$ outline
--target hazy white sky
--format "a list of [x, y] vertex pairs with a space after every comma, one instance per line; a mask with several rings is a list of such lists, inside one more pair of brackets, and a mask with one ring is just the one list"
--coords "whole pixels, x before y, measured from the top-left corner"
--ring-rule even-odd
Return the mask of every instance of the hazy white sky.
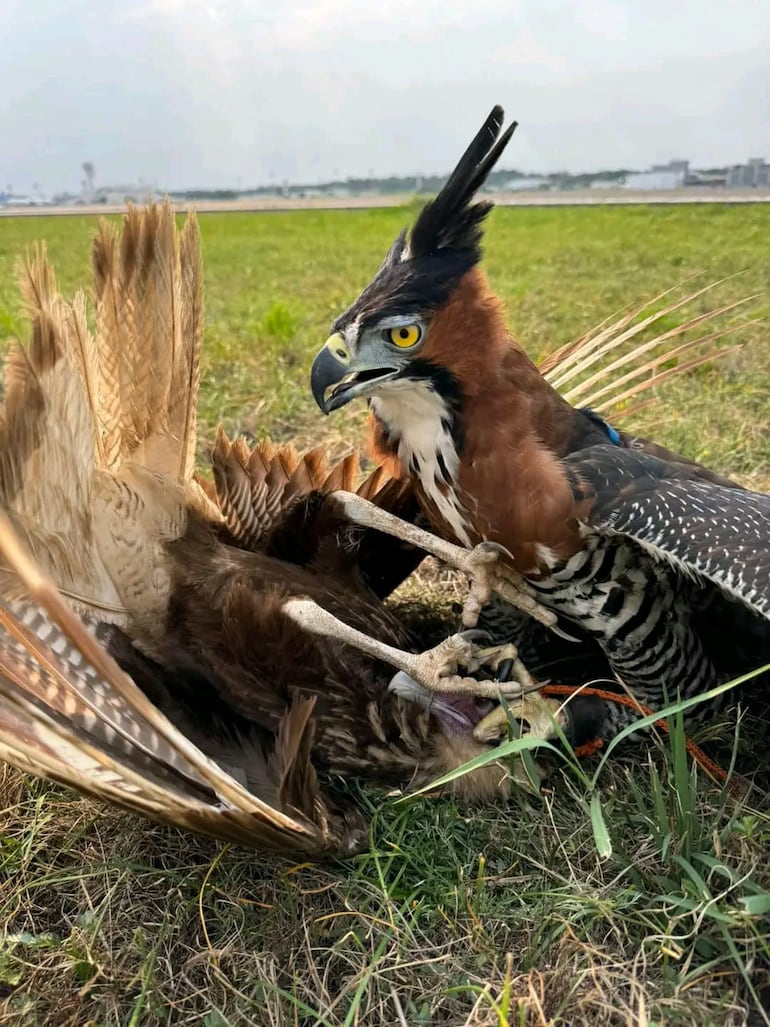
[[503, 163], [526, 170], [588, 170], [608, 166], [642, 167], [674, 157], [690, 158], [698, 167], [770, 155], [770, 5], [764, 0], [465, 0], [127, 0], [0, 0], [0, 185], [27, 192], [35, 181], [46, 191], [79, 188], [82, 160], [95, 162], [97, 184], [155, 180], [161, 188], [263, 184], [270, 180], [317, 181], [340, 175], [446, 173], [492, 104], [499, 101], [521, 124]]

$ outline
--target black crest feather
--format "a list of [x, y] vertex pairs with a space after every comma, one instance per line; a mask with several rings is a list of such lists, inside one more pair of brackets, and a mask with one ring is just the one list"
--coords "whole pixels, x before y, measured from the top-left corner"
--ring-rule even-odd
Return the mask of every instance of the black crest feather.
[[460, 280], [481, 258], [482, 223], [493, 205], [488, 202], [472, 202], [476, 191], [481, 187], [501, 155], [517, 126], [516, 121], [500, 136], [504, 115], [501, 106], [495, 106], [468, 147], [444, 186], [435, 198], [424, 207], [417, 219], [408, 240], [405, 231], [401, 233], [388, 252], [378, 272], [354, 303], [333, 324], [333, 331], [341, 331], [354, 320], [363, 328], [394, 314], [436, 311], [445, 303]]
[[491, 208], [491, 203], [470, 204], [474, 195], [483, 184], [507, 145], [517, 126], [517, 122], [513, 122], [498, 140], [504, 117], [503, 107], [495, 106], [468, 147], [444, 186], [434, 200], [425, 205], [414, 226], [410, 240], [410, 252], [413, 257], [425, 255], [444, 248], [475, 249], [480, 244], [481, 224]]

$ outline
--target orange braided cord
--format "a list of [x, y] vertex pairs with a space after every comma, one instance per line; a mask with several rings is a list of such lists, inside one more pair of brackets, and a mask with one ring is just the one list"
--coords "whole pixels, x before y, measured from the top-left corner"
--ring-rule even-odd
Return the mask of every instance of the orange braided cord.
[[[748, 782], [735, 774], [729, 781], [726, 771], [706, 754], [696, 743], [687, 738], [685, 742], [686, 748], [691, 757], [714, 782], [727, 785], [728, 789], [735, 797], [742, 797], [748, 789]], [[563, 695], [570, 696], [578, 693], [597, 697], [607, 701], [633, 708], [643, 716], [654, 714], [653, 710], [630, 696], [591, 687], [575, 687], [563, 685], [545, 685], [540, 691], [545, 695], [558, 696]], [[575, 754], [582, 758], [593, 754], [604, 744], [600, 739], [596, 739], [575, 749]], [[670, 728], [664, 719], [655, 722], [655, 727], [667, 732]]]

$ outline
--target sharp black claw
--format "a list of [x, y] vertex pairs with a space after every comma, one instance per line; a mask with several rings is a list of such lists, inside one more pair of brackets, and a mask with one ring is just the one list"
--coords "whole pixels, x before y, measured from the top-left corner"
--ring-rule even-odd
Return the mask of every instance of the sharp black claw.
[[505, 547], [498, 543], [489, 541], [485, 541], [478, 544], [477, 548], [485, 552], [493, 552], [503, 556], [512, 561], [513, 557], [510, 551]]
[[485, 630], [477, 628], [473, 628], [469, 629], [465, 629], [457, 633], [465, 640], [474, 644], [482, 642], [491, 642], [491, 635]]
[[572, 636], [556, 625], [549, 625], [549, 630], [559, 637], [567, 641], [575, 643], [579, 643], [581, 639]]
[[498, 681], [505, 682], [512, 680], [514, 665], [514, 660], [510, 658], [506, 658], [501, 661], [496, 669], [496, 678]]

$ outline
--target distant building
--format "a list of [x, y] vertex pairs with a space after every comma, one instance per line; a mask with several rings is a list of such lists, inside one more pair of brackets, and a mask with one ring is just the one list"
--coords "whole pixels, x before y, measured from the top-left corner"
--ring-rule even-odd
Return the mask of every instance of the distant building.
[[624, 186], [628, 189], [647, 191], [667, 190], [676, 189], [684, 186], [689, 173], [689, 161], [683, 160], [672, 160], [666, 164], [654, 165], [649, 171], [626, 174]]
[[155, 186], [141, 183], [137, 185], [126, 185], [104, 186], [94, 190], [91, 200], [82, 202], [118, 206], [128, 202], [140, 204], [157, 198], [157, 190]]
[[47, 201], [42, 195], [35, 195], [15, 194], [9, 193], [3, 195], [1, 202], [6, 206], [19, 207], [40, 206], [44, 205]]
[[709, 171], [701, 171], [693, 170], [687, 176], [685, 183], [687, 187], [725, 188], [726, 183], [727, 172], [717, 170]]
[[550, 179], [540, 177], [521, 177], [510, 180], [502, 185], [502, 191], [538, 190], [549, 189], [551, 185]]
[[728, 188], [753, 188], [770, 186], [770, 165], [762, 158], [753, 158], [743, 165], [737, 165], [728, 170], [726, 182]]
[[624, 186], [627, 189], [646, 191], [669, 190], [684, 186], [684, 177], [680, 172], [664, 171], [649, 171], [645, 172], [633, 173], [626, 176]]
[[681, 174], [684, 179], [689, 173], [689, 161], [679, 159], [670, 161], [665, 164], [653, 165], [650, 171], [655, 172]]

